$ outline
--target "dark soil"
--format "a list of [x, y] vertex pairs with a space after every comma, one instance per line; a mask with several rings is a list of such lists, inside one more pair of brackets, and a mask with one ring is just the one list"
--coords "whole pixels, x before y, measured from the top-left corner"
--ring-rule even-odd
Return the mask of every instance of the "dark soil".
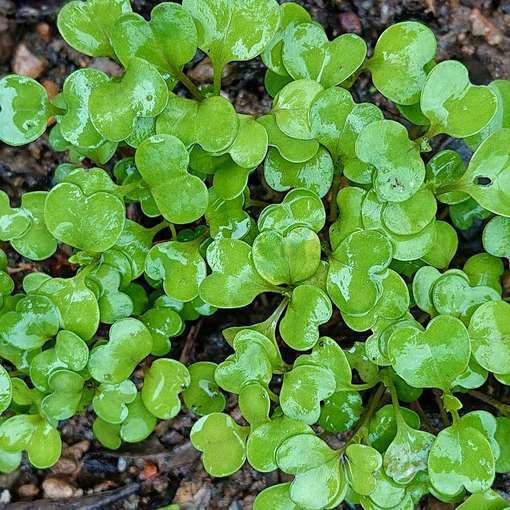
[[[281, 481], [285, 475], [274, 473], [262, 475], [247, 467], [228, 479], [212, 479], [205, 474], [198, 456], [187, 439], [194, 417], [184, 413], [172, 421], [160, 423], [152, 437], [144, 443], [113, 452], [105, 450], [93, 438], [91, 431], [92, 415], [77, 416], [61, 425], [61, 430], [65, 448], [62, 459], [50, 470], [36, 470], [24, 462], [21, 468], [12, 474], [0, 476], [0, 506], [11, 509], [95, 509], [154, 509], [173, 502], [180, 504], [182, 509], [210, 509], [249, 510], [256, 494], [266, 486]], [[313, 17], [325, 26], [331, 38], [345, 32], [355, 32], [364, 37], [372, 49], [377, 36], [390, 24], [403, 20], [416, 19], [426, 22], [437, 34], [439, 60], [454, 58], [466, 63], [475, 83], [488, 83], [491, 79], [510, 77], [510, 0], [294, 0], [308, 8]], [[55, 21], [61, 0], [0, 0], [0, 76], [13, 72], [28, 74], [42, 82], [52, 96], [60, 89], [66, 76], [76, 68], [92, 66], [113, 74], [120, 73], [119, 65], [107, 59], [93, 59], [79, 54], [65, 44], [56, 31]], [[274, 305], [263, 296], [249, 308], [232, 312], [225, 311], [188, 326], [182, 337], [175, 340], [172, 355], [187, 363], [202, 360], [221, 361], [229, 351], [219, 332], [224, 326], [254, 323], [266, 317]], [[11, 148], [0, 144], [0, 185], [16, 204], [25, 191], [49, 189], [54, 168], [63, 161], [63, 156], [52, 152], [45, 136], [25, 148]], [[261, 114], [271, 108], [262, 83], [263, 71], [260, 61], [229, 65], [223, 87], [240, 112]], [[50, 272], [54, 276], [69, 275], [72, 268], [67, 263], [68, 252], [63, 248], [47, 262], [35, 263], [23, 259], [3, 245], [9, 254], [13, 275], [19, 283], [26, 272], [40, 270]], [[393, 106], [376, 93], [365, 76], [360, 77], [354, 91], [360, 101], [376, 101], [390, 117], [397, 113]], [[348, 348], [358, 336], [345, 327], [336, 314], [323, 330]], [[196, 82], [208, 82], [211, 77], [211, 67], [200, 53], [187, 71]], [[272, 200], [277, 196], [262, 183], [259, 174], [252, 177], [255, 198]], [[441, 422], [433, 396], [425, 404], [425, 411], [432, 424]], [[132, 0], [134, 9], [146, 16], [158, 1]], [[461, 257], [480, 250], [480, 244], [466, 241], [461, 247]], [[420, 508], [431, 510], [451, 508], [430, 498], [424, 501]], [[489, 381], [483, 392], [508, 399], [499, 385], [496, 389]], [[495, 486], [506, 493], [510, 492], [510, 480], [499, 476]], [[466, 397], [464, 401], [467, 409], [480, 407], [479, 403]], [[130, 217], [140, 220], [138, 210], [129, 210]], [[238, 411], [233, 400], [230, 407], [234, 417]], [[479, 225], [471, 238], [480, 233]]]

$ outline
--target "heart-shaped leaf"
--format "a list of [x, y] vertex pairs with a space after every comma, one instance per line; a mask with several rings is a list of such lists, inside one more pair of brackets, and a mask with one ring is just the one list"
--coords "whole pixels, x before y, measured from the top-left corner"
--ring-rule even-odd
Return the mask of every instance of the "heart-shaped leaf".
[[385, 30], [378, 39], [372, 58], [368, 61], [368, 66], [372, 74], [372, 79], [375, 86], [381, 93], [389, 99], [401, 105], [412, 105], [419, 102], [421, 90], [424, 86], [427, 75], [426, 67], [434, 58], [436, 51], [436, 39], [434, 33], [422, 23], [408, 21], [395, 24]]
[[215, 381], [214, 376], [217, 365], [211, 362], [196, 362], [189, 366], [188, 369], [190, 376], [190, 385], [181, 393], [185, 404], [193, 413], [199, 416], [203, 416], [213, 413], [221, 413], [224, 409], [226, 404], [226, 400]]
[[191, 15], [179, 5], [171, 2], [166, 2], [153, 8], [151, 12], [151, 18], [148, 23], [142, 16], [132, 13], [124, 14], [116, 20], [111, 33], [111, 42], [117, 56], [123, 65], [127, 66], [132, 56], [144, 59], [157, 67], [160, 71], [169, 73], [177, 79], [182, 72], [182, 67], [194, 57], [197, 47], [197, 31]]
[[35, 260], [43, 260], [53, 255], [57, 248], [57, 241], [50, 233], [45, 222], [45, 204], [49, 193], [45, 192], [31, 192], [23, 194], [21, 205], [24, 213], [31, 221], [29, 228], [21, 235], [11, 240], [11, 244], [14, 249], [23, 256]]
[[279, 327], [282, 338], [292, 349], [301, 351], [310, 349], [315, 345], [319, 338], [319, 326], [325, 323], [330, 319], [333, 312], [331, 302], [327, 294], [319, 288], [312, 285], [304, 284], [298, 286], [293, 290], [289, 305], [284, 317], [281, 322]]
[[429, 454], [428, 465], [430, 480], [434, 488], [447, 496], [453, 496], [458, 493], [464, 488], [470, 492], [475, 493], [487, 490], [491, 487], [495, 476], [494, 457], [489, 442], [481, 432], [459, 421], [451, 426], [442, 430], [438, 435]]
[[328, 507], [335, 499], [338, 493], [344, 490], [346, 483], [344, 471], [340, 469], [338, 452], [332, 449], [322, 440], [313, 434], [299, 434], [291, 437], [284, 441], [277, 451], [276, 456], [278, 467], [284, 472], [295, 476], [290, 487], [290, 496], [293, 501], [300, 506], [312, 510]]
[[130, 443], [137, 443], [144, 440], [152, 433], [156, 425], [157, 421], [156, 417], [151, 414], [146, 408], [142, 400], [140, 393], [138, 393], [134, 401], [127, 405], [128, 411], [128, 416], [122, 424], [120, 428], [120, 436], [123, 441]]
[[462, 192], [448, 192], [442, 193], [442, 188], [454, 183], [461, 179], [466, 170], [466, 166], [460, 154], [453, 150], [444, 150], [436, 154], [427, 162], [426, 169], [426, 182], [431, 185], [434, 192], [439, 200], [450, 205], [463, 202], [468, 198], [468, 195]]
[[264, 176], [269, 186], [277, 191], [286, 191], [292, 188], [302, 188], [307, 189], [317, 194], [322, 197], [327, 193], [331, 185], [333, 179], [334, 169], [332, 158], [326, 149], [320, 147], [315, 155], [309, 160], [302, 163], [293, 163], [283, 158], [275, 148], [270, 149], [264, 165]]
[[205, 151], [212, 153], [220, 153], [232, 146], [239, 132], [240, 119], [231, 103], [221, 96], [212, 96], [201, 102], [184, 98], [170, 93], [166, 107], [156, 120], [156, 130], [158, 134], [172, 135], [180, 139], [187, 148], [197, 143]]
[[179, 394], [190, 385], [190, 374], [183, 364], [175, 360], [171, 359], [162, 358], [155, 361], [145, 373], [144, 384], [141, 394], [143, 402], [147, 409], [156, 417], [162, 419], [170, 419], [177, 415], [181, 408], [181, 403], [179, 398]]
[[[133, 132], [137, 117], [155, 117], [162, 112], [168, 102], [168, 87], [156, 68], [148, 62], [140, 58], [132, 57], [129, 61], [124, 75], [119, 81], [111, 80], [96, 87], [92, 90], [89, 100], [89, 110], [92, 122], [97, 131], [106, 139], [113, 142], [119, 142], [128, 138]], [[143, 81], [143, 93], [140, 92], [139, 85]]]
[[103, 252], [112, 247], [118, 240], [124, 227], [125, 217], [125, 210], [123, 202], [117, 197], [111, 193], [99, 192], [87, 196], [77, 185], [66, 182], [56, 185], [48, 194], [44, 208], [44, 216], [48, 230], [55, 238], [74, 247], [91, 252]]
[[316, 271], [319, 265], [321, 248], [319, 239], [313, 231], [305, 227], [296, 227], [284, 235], [275, 230], [266, 230], [257, 236], [252, 246], [252, 259], [258, 273], [266, 280], [274, 285], [298, 283], [312, 276]]
[[59, 432], [43, 418], [38, 415], [32, 415], [20, 414], [9, 418], [0, 425], [0, 448], [5, 451], [12, 453], [23, 451], [27, 451], [29, 460], [32, 465], [39, 469], [44, 469], [50, 467], [57, 462], [60, 456], [62, 446]]
[[331, 396], [336, 390], [336, 383], [334, 375], [328, 368], [314, 365], [301, 365], [294, 368], [289, 372], [285, 374], [280, 397], [280, 405], [284, 413], [290, 418], [301, 421], [307, 424], [313, 424], [320, 418], [320, 402]]
[[205, 469], [211, 476], [218, 477], [228, 476], [239, 470], [244, 463], [246, 458], [245, 446], [246, 428], [240, 426], [228, 415], [221, 413], [212, 413], [199, 419], [193, 426], [190, 435], [193, 446], [198, 450], [202, 452], [202, 461]]
[[272, 204], [264, 209], [259, 217], [258, 224], [259, 231], [272, 230], [276, 230], [283, 233], [297, 226], [306, 226], [317, 233], [322, 229], [325, 223], [326, 217], [324, 206], [318, 195], [308, 190], [302, 189], [296, 189], [288, 192], [280, 204]]
[[496, 491], [489, 489], [490, 490], [470, 495], [462, 504], [457, 507], [460, 510], [478, 510], [482, 508], [488, 510], [504, 510], [508, 508], [508, 501], [498, 494]]
[[350, 444], [346, 450], [346, 468], [351, 487], [357, 494], [368, 495], [374, 491], [376, 483], [374, 475], [382, 467], [382, 458], [380, 453], [374, 448], [360, 444]]
[[478, 363], [485, 369], [498, 374], [509, 374], [510, 352], [510, 304], [503, 301], [491, 301], [480, 306], [472, 315], [468, 330], [472, 345], [473, 355]]
[[[135, 156], [136, 164], [142, 176], [149, 187], [159, 209], [164, 217], [170, 222], [181, 224], [189, 223], [201, 217], [205, 212], [208, 202], [207, 188], [201, 179], [188, 173], [189, 155], [184, 145], [179, 139], [169, 135], [156, 135], [145, 140], [138, 148]], [[180, 189], [178, 194], [172, 193], [176, 189]]]
[[[315, 140], [299, 140], [286, 135], [278, 126], [276, 122], [275, 115], [269, 114], [258, 118], [257, 122], [263, 125], [266, 130], [268, 137], [268, 145], [276, 148], [281, 156], [286, 160], [292, 163], [303, 163], [310, 160], [316, 155], [319, 148], [319, 143]], [[290, 4], [282, 4], [284, 6]]]
[[26, 213], [22, 208], [11, 208], [8, 195], [2, 190], [0, 190], [0, 214], [2, 218], [0, 225], [0, 240], [7, 241], [20, 237], [28, 230], [31, 224], [29, 216]]
[[300, 510], [301, 507], [293, 502], [290, 497], [290, 482], [287, 483], [279, 484], [268, 487], [259, 493], [255, 499], [253, 506], [253, 510]]
[[449, 316], [440, 316], [431, 320], [425, 333], [412, 326], [404, 325], [396, 329], [391, 336], [388, 346], [388, 351], [394, 370], [411, 386], [419, 388], [440, 388], [447, 391], [454, 380], [466, 370], [471, 352], [470, 338], [464, 325], [460, 320]]
[[37, 139], [45, 132], [50, 114], [50, 107], [48, 99], [48, 94], [44, 87], [31, 78], [17, 75], [7, 75], [0, 80], [0, 140], [7, 144], [17, 146], [27, 144]]
[[11, 345], [24, 350], [33, 350], [43, 346], [49, 339], [57, 334], [60, 323], [59, 313], [57, 308], [50, 299], [44, 296], [34, 295], [29, 295], [17, 302], [16, 311], [8, 312], [0, 317], [0, 337]]
[[275, 117], [277, 126], [283, 133], [292, 138], [303, 140], [312, 140], [314, 136], [309, 123], [309, 113], [310, 107], [314, 99], [324, 88], [318, 83], [312, 80], [297, 80], [286, 85], [278, 94], [274, 99], [272, 112]]
[[128, 318], [118, 321], [112, 325], [109, 335], [109, 342], [94, 349], [90, 355], [88, 367], [93, 378], [102, 383], [114, 384], [119, 383], [129, 377], [138, 363], [150, 354], [153, 342], [150, 332], [142, 322], [132, 318]]
[[112, 424], [103, 420], [99, 417], [94, 420], [92, 427], [92, 430], [96, 439], [98, 440], [100, 444], [109, 449], [116, 450], [121, 446], [122, 441], [120, 437], [120, 424]]
[[366, 44], [357, 34], [344, 34], [330, 42], [323, 28], [318, 24], [310, 22], [291, 25], [285, 32], [282, 56], [284, 67], [294, 80], [305, 79], [319, 81], [325, 88], [337, 85], [344, 81], [357, 71], [364, 62], [367, 50]]
[[222, 239], [212, 242], [207, 249], [207, 261], [213, 273], [208, 275], [200, 286], [199, 292], [202, 299], [211, 305], [223, 308], [236, 308], [248, 305], [260, 293], [273, 291], [278, 288], [263, 279], [257, 272], [251, 257], [252, 249], [248, 244], [239, 240]]
[[[183, 0], [183, 6], [192, 16], [197, 27], [199, 48], [209, 56], [213, 64], [215, 77], [216, 91], [219, 91], [223, 69], [228, 62], [251, 60], [262, 52], [270, 42], [277, 31], [280, 21], [280, 9], [278, 3], [274, 0], [247, 0], [240, 3], [223, 0]], [[252, 20], [258, 20], [255, 25]]]
[[[353, 232], [337, 247], [330, 257], [330, 264], [327, 287], [328, 293], [335, 304], [341, 311], [354, 316], [364, 315], [376, 305], [382, 294], [382, 281], [385, 269], [389, 266], [393, 253], [393, 249], [389, 240], [381, 233], [374, 231]], [[372, 247], [368, 254], [366, 250], [367, 245]]]
[[496, 257], [505, 257], [510, 259], [510, 218], [498, 216], [489, 221], [485, 227], [484, 230], [482, 239], [484, 248], [488, 253]]
[[70, 370], [78, 372], [84, 369], [87, 365], [89, 354], [89, 350], [87, 345], [82, 338], [70, 331], [62, 330], [57, 334], [55, 345], [55, 353], [58, 359], [64, 363]]
[[171, 343], [168, 337], [174, 337], [180, 335], [184, 328], [183, 320], [177, 312], [167, 307], [158, 307], [147, 310], [139, 319], [144, 323], [151, 333], [153, 340], [152, 354], [158, 356], [164, 356], [171, 350]]
[[271, 69], [267, 69], [264, 78], [264, 84], [266, 91], [270, 97], [274, 98], [286, 85], [293, 81], [291, 77], [288, 74], [284, 76], [274, 73]]
[[94, 294], [85, 284], [83, 276], [79, 274], [75, 277], [66, 279], [62, 278], [53, 278], [49, 279], [42, 284], [37, 291], [38, 293], [49, 297], [58, 309], [61, 328], [72, 332], [76, 334], [86, 341], [92, 338], [98, 329], [100, 315], [97, 300]]
[[355, 145], [358, 135], [364, 127], [374, 121], [383, 119], [383, 114], [375, 105], [368, 103], [356, 104], [347, 90], [336, 87], [332, 87], [317, 94], [310, 107], [309, 118], [311, 129], [314, 136], [319, 142], [327, 147], [335, 162], [342, 161], [345, 175], [350, 179], [357, 182], [356, 178], [366, 174], [370, 177], [372, 169], [358, 160], [355, 150]]
[[432, 249], [422, 257], [422, 261], [437, 268], [446, 269], [450, 264], [457, 252], [459, 242], [456, 230], [448, 223], [444, 221], [437, 221], [435, 223], [437, 250]]
[[502, 289], [500, 280], [504, 272], [504, 266], [501, 259], [488, 253], [480, 253], [470, 257], [463, 266], [463, 270], [467, 275], [470, 281], [471, 285], [484, 285], [492, 288], [501, 294]]
[[510, 217], [510, 195], [509, 191], [510, 181], [510, 153], [507, 147], [510, 140], [510, 128], [498, 130], [486, 139], [479, 147], [470, 161], [466, 172], [456, 184], [452, 185], [452, 189], [467, 193], [473, 198], [484, 208], [499, 215]]
[[43, 399], [41, 403], [41, 411], [49, 420], [63, 420], [72, 417], [77, 411], [82, 395], [85, 380], [81, 375], [66, 369], [57, 369], [49, 376], [48, 380], [49, 390], [52, 392]]
[[103, 420], [112, 424], [120, 424], [128, 417], [128, 409], [126, 404], [133, 402], [137, 394], [137, 390], [135, 384], [128, 379], [116, 384], [101, 384], [97, 390], [92, 402], [94, 412]]
[[[429, 74], [422, 91], [420, 103], [421, 109], [431, 123], [428, 137], [443, 133], [459, 138], [463, 138], [476, 134], [488, 124], [495, 115], [497, 108], [497, 96], [489, 87], [472, 85], [469, 79], [468, 71], [462, 63], [450, 60], [436, 65]], [[480, 110], [480, 115], [472, 116], [473, 108]]]
[[327, 431], [334, 433], [346, 431], [353, 427], [358, 421], [361, 416], [363, 404], [360, 394], [354, 391], [338, 391], [328, 398], [324, 400], [319, 421], [320, 426]]
[[425, 179], [425, 166], [420, 156], [419, 150], [415, 143], [409, 140], [407, 131], [404, 126], [394, 121], [388, 120], [381, 120], [370, 123], [363, 128], [356, 142], [356, 154], [359, 159], [374, 166], [376, 170], [376, 174], [374, 178], [374, 189], [381, 200], [393, 202], [403, 202], [409, 199], [419, 190]]
[[120, 15], [131, 11], [130, 0], [91, 0], [86, 2], [75, 0], [68, 3], [60, 10], [57, 22], [58, 28], [60, 33], [67, 43], [75, 49], [84, 54], [97, 57], [108, 56], [114, 57], [114, 52], [110, 40], [110, 35], [116, 20]]

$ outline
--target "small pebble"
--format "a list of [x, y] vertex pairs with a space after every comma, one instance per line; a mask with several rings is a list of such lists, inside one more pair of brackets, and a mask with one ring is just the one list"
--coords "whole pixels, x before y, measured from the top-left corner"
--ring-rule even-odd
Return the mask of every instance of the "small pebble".
[[11, 498], [10, 491], [6, 489], [4, 490], [2, 490], [0, 494], [0, 504], [8, 504], [11, 500]]
[[42, 22], [38, 23], [35, 29], [36, 32], [44, 42], [49, 42], [51, 38], [51, 28], [49, 24], [45, 22]]
[[68, 498], [72, 497], [75, 493], [75, 489], [72, 484], [66, 476], [62, 475], [51, 475], [43, 481], [42, 486], [44, 493], [44, 497], [55, 499]]
[[31, 499], [35, 497], [39, 492], [39, 487], [32, 483], [28, 483], [30, 484], [25, 484], [18, 487], [17, 492], [20, 498], [27, 499]]
[[349, 11], [350, 12], [343, 12], [338, 15], [339, 22], [342, 32], [361, 34], [362, 32], [361, 22], [358, 16], [354, 13]]
[[13, 60], [12, 67], [15, 74], [26, 76], [36, 79], [42, 75], [48, 66], [48, 62], [44, 59], [33, 54], [23, 42], [16, 49]]
[[120, 457], [118, 460], [118, 463], [117, 468], [119, 472], [123, 472], [126, 470], [127, 466], [127, 462], [125, 458], [124, 457]]

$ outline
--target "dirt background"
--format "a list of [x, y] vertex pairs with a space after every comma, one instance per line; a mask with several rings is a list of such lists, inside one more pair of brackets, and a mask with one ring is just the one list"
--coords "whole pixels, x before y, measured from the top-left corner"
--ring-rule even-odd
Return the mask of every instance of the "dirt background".
[[[212, 479], [205, 474], [197, 454], [187, 439], [194, 417], [184, 413], [172, 421], [160, 423], [152, 437], [140, 445], [126, 446], [115, 452], [107, 451], [94, 440], [91, 431], [93, 416], [89, 413], [62, 423], [61, 430], [64, 446], [62, 459], [50, 470], [35, 470], [24, 461], [20, 469], [10, 475], [0, 475], [0, 508], [26, 509], [155, 509], [173, 502], [180, 504], [182, 509], [210, 509], [249, 510], [256, 494], [266, 486], [284, 480], [284, 475], [274, 473], [263, 475], [253, 471], [248, 465], [228, 479]], [[354, 32], [364, 37], [372, 49], [379, 34], [390, 24], [409, 19], [422, 20], [434, 30], [438, 39], [438, 56], [440, 60], [454, 58], [466, 63], [476, 84], [488, 83], [491, 79], [510, 77], [510, 0], [294, 0], [308, 8], [313, 18], [322, 23], [331, 38], [346, 32]], [[13, 72], [30, 76], [41, 81], [51, 95], [56, 94], [68, 74], [78, 68], [92, 66], [112, 74], [120, 74], [121, 68], [111, 60], [83, 56], [67, 46], [58, 34], [55, 23], [61, 0], [0, 0], [0, 76]], [[268, 315], [274, 304], [262, 295], [249, 309], [233, 312], [223, 312], [188, 325], [182, 337], [175, 340], [171, 355], [187, 363], [202, 360], [221, 361], [228, 352], [220, 333], [223, 326], [260, 321]], [[64, 161], [63, 155], [52, 153], [45, 136], [25, 148], [11, 148], [0, 144], [0, 187], [8, 192], [15, 204], [23, 192], [51, 188], [52, 173], [56, 165]], [[227, 66], [223, 88], [240, 112], [262, 114], [270, 109], [270, 101], [263, 89], [263, 70], [259, 60]], [[20, 257], [3, 245], [8, 252], [13, 275], [19, 283], [26, 272], [36, 270], [49, 271], [54, 276], [68, 276], [73, 269], [67, 264], [68, 253], [63, 247], [49, 260], [35, 264]], [[368, 77], [362, 75], [353, 90], [357, 100], [376, 102], [390, 117], [398, 112], [370, 87]], [[338, 315], [334, 315], [323, 331], [336, 339], [348, 348], [358, 336], [344, 327]], [[212, 68], [200, 52], [187, 70], [195, 82], [206, 83], [212, 79]], [[481, 250], [479, 239], [481, 225], [475, 225], [474, 229], [462, 238], [461, 253], [464, 257]], [[440, 423], [440, 415], [432, 394], [423, 403], [430, 426]], [[273, 199], [256, 171], [252, 181], [257, 199]], [[146, 16], [158, 1], [132, 0], [134, 9]], [[430, 510], [453, 508], [428, 497], [418, 508]], [[504, 388], [490, 380], [483, 390], [505, 400]], [[508, 495], [510, 479], [499, 476], [495, 486]], [[478, 402], [465, 397], [466, 408], [484, 408]], [[130, 209], [129, 216], [140, 220], [138, 210]], [[235, 417], [238, 411], [233, 400], [229, 408]], [[135, 380], [140, 381], [141, 373], [135, 373]]]

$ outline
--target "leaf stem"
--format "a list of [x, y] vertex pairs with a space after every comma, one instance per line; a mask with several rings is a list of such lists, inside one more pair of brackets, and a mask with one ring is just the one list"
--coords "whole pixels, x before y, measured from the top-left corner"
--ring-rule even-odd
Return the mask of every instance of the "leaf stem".
[[176, 73], [177, 77], [182, 84], [186, 87], [191, 94], [196, 100], [201, 101], [205, 98], [199, 89], [183, 71], [177, 71]]
[[221, 91], [221, 85], [224, 66], [222, 65], [215, 65], [213, 64], [214, 69], [213, 86], [214, 94], [216, 95], [220, 95]]
[[466, 393], [477, 399], [490, 405], [498, 410], [501, 414], [506, 416], [510, 416], [510, 405], [504, 404], [493, 398], [477, 390], [470, 390]]
[[171, 232], [171, 236], [173, 242], [174, 241], [177, 239], [177, 233], [176, 228], [174, 224], [169, 222], [168, 225], [169, 228]]
[[[438, 390], [433, 390], [434, 398], [437, 405], [439, 409], [442, 421], [445, 426], [449, 426], [450, 424], [450, 420], [449, 422], [448, 416], [444, 408], [444, 407], [441, 396]], [[455, 422], [454, 412], [453, 414], [452, 412], [452, 418], [453, 416]], [[457, 415], [458, 417], [458, 412]]]
[[165, 220], [147, 229], [152, 233], [153, 237], [162, 230], [168, 227], [170, 227], [171, 228], [169, 223]]
[[117, 189], [119, 193], [123, 196], [127, 195], [133, 191], [143, 186], [143, 181], [139, 180], [140, 181], [135, 181], [118, 187]]
[[269, 202], [267, 202], [259, 200], [252, 200], [250, 197], [247, 207], [261, 207], [263, 208], [268, 206], [271, 205]]

